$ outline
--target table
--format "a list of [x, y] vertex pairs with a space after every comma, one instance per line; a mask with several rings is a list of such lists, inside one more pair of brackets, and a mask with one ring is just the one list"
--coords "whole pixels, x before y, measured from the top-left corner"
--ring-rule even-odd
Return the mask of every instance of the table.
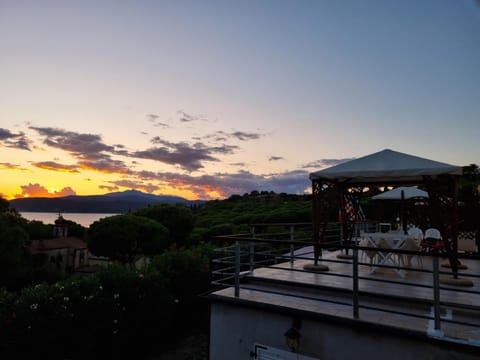
[[[385, 233], [380, 232], [372, 233], [361, 233], [360, 236], [368, 240], [368, 246], [371, 246], [372, 248], [376, 248], [393, 249], [391, 250], [399, 249], [406, 241], [413, 240], [413, 238], [407, 234], [405, 234], [401, 231], [393, 231]], [[377, 254], [380, 260], [375, 265], [387, 265], [400, 266], [395, 260], [394, 253], [386, 251], [378, 251]], [[403, 271], [399, 269], [394, 269], [397, 274], [402, 278], [405, 276]], [[378, 266], [372, 266], [372, 269], [370, 273], [374, 273], [378, 268]]]

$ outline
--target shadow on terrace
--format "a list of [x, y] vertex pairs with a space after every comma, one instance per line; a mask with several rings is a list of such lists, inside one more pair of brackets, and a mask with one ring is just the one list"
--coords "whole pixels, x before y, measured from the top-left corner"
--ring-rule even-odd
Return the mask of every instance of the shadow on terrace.
[[[359, 322], [375, 323], [437, 339], [480, 347], [480, 256], [476, 253], [457, 253], [454, 260], [462, 264], [455, 276], [456, 281], [450, 283], [449, 279], [454, 277], [444, 254], [432, 252], [397, 250], [390, 248], [360, 246], [361, 236], [356, 237], [348, 246], [341, 246], [341, 226], [337, 223], [330, 223], [327, 228], [323, 243], [315, 245], [312, 241], [312, 224], [264, 224], [252, 225], [250, 233], [216, 237], [220, 247], [212, 268], [213, 282], [219, 288], [211, 295], [231, 298], [232, 301], [246, 301], [296, 309]], [[314, 262], [314, 245], [322, 249], [318, 263], [325, 266], [326, 271], [313, 270], [320, 268], [304, 266]], [[468, 286], [459, 286], [458, 279], [465, 280]], [[337, 256], [348, 252], [352, 256], [348, 257]]]

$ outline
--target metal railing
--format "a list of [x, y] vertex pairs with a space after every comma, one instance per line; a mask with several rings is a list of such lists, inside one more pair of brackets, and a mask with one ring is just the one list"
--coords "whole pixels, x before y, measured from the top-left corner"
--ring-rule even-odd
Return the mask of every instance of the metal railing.
[[[442, 327], [452, 325], [471, 328], [475, 331], [480, 325], [480, 301], [472, 300], [480, 297], [480, 291], [475, 287], [461, 287], [445, 285], [441, 281], [441, 276], [452, 277], [452, 271], [442, 271], [440, 267], [440, 254], [426, 254], [422, 252], [363, 247], [358, 246], [355, 242], [351, 245], [342, 245], [340, 241], [340, 227], [335, 223], [328, 228], [327, 243], [318, 246], [324, 250], [338, 249], [351, 252], [351, 259], [327, 258], [323, 257], [318, 260], [323, 264], [340, 264], [345, 271], [332, 271], [322, 272], [322, 276], [329, 276], [341, 279], [350, 279], [348, 289], [351, 297], [348, 301], [303, 295], [300, 293], [288, 295], [306, 299], [350, 307], [353, 319], [360, 319], [363, 310], [372, 310], [415, 318], [419, 318], [431, 321], [433, 325], [428, 335], [453, 341], [480, 346], [480, 337], [458, 336], [453, 338], [444, 334]], [[213, 261], [212, 268], [213, 284], [222, 287], [234, 287], [234, 297], [241, 297], [242, 288], [280, 295], [285, 295], [277, 288], [268, 289], [265, 285], [260, 289], [252, 284], [256, 270], [273, 268], [277, 271], [310, 273], [313, 271], [294, 266], [296, 261], [305, 260], [312, 260], [312, 252], [300, 252], [313, 246], [311, 224], [259, 224], [253, 225], [250, 233], [222, 236], [215, 238], [224, 245], [217, 249], [218, 257]], [[361, 251], [388, 251], [397, 256], [405, 255], [412, 256], [422, 256], [431, 260], [431, 268], [408, 267], [396, 265], [376, 264], [377, 268], [414, 272], [427, 276], [431, 281], [413, 282], [406, 278], [399, 277], [394, 279], [378, 276], [369, 276], [360, 270], [360, 266], [372, 266], [361, 259]], [[394, 299], [394, 295], [373, 293], [359, 289], [362, 281], [368, 281], [411, 288], [415, 291], [427, 291], [431, 296], [412, 299], [432, 309], [430, 314], [419, 313], [414, 307], [382, 307], [382, 302], [362, 301], [369, 296], [373, 296]], [[480, 285], [480, 273], [470, 272], [457, 273], [462, 277]], [[455, 254], [455, 260], [480, 260], [480, 255]], [[445, 314], [446, 309], [468, 315], [452, 317]], [[455, 292], [455, 300], [448, 299], [445, 294]]]

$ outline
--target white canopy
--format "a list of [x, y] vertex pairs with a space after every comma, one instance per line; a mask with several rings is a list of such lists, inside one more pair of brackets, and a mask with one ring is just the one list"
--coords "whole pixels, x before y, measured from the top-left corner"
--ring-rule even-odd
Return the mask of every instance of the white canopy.
[[424, 176], [430, 176], [434, 177], [445, 174], [456, 175], [461, 175], [462, 171], [461, 167], [431, 160], [395, 151], [387, 149], [325, 169], [310, 174], [310, 180], [327, 180], [346, 181], [350, 183], [370, 183], [393, 182], [422, 182]]
[[372, 197], [373, 200], [400, 200], [402, 190], [404, 193], [404, 199], [408, 199], [415, 198], [419, 197], [428, 198], [428, 193], [416, 187], [399, 187], [392, 190], [381, 193]]

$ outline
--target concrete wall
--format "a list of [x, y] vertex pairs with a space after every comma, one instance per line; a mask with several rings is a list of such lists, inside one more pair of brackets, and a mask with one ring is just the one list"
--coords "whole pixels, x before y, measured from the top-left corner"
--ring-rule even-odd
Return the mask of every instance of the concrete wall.
[[[326, 320], [316, 320], [302, 318], [300, 331], [301, 337], [298, 353], [322, 360], [364, 359], [373, 360], [377, 359], [400, 360], [415, 359], [430, 360], [479, 359], [478, 355], [474, 357], [473, 350], [466, 350], [448, 343], [442, 344], [430, 342], [421, 337], [403, 336], [398, 334], [369, 327], [360, 327], [352, 326], [346, 322], [334, 322]], [[237, 360], [251, 359], [251, 352], [254, 347], [254, 342], [288, 351], [284, 335], [285, 331], [292, 326], [295, 317], [266, 310], [261, 310], [224, 303], [211, 303], [210, 360]]]

